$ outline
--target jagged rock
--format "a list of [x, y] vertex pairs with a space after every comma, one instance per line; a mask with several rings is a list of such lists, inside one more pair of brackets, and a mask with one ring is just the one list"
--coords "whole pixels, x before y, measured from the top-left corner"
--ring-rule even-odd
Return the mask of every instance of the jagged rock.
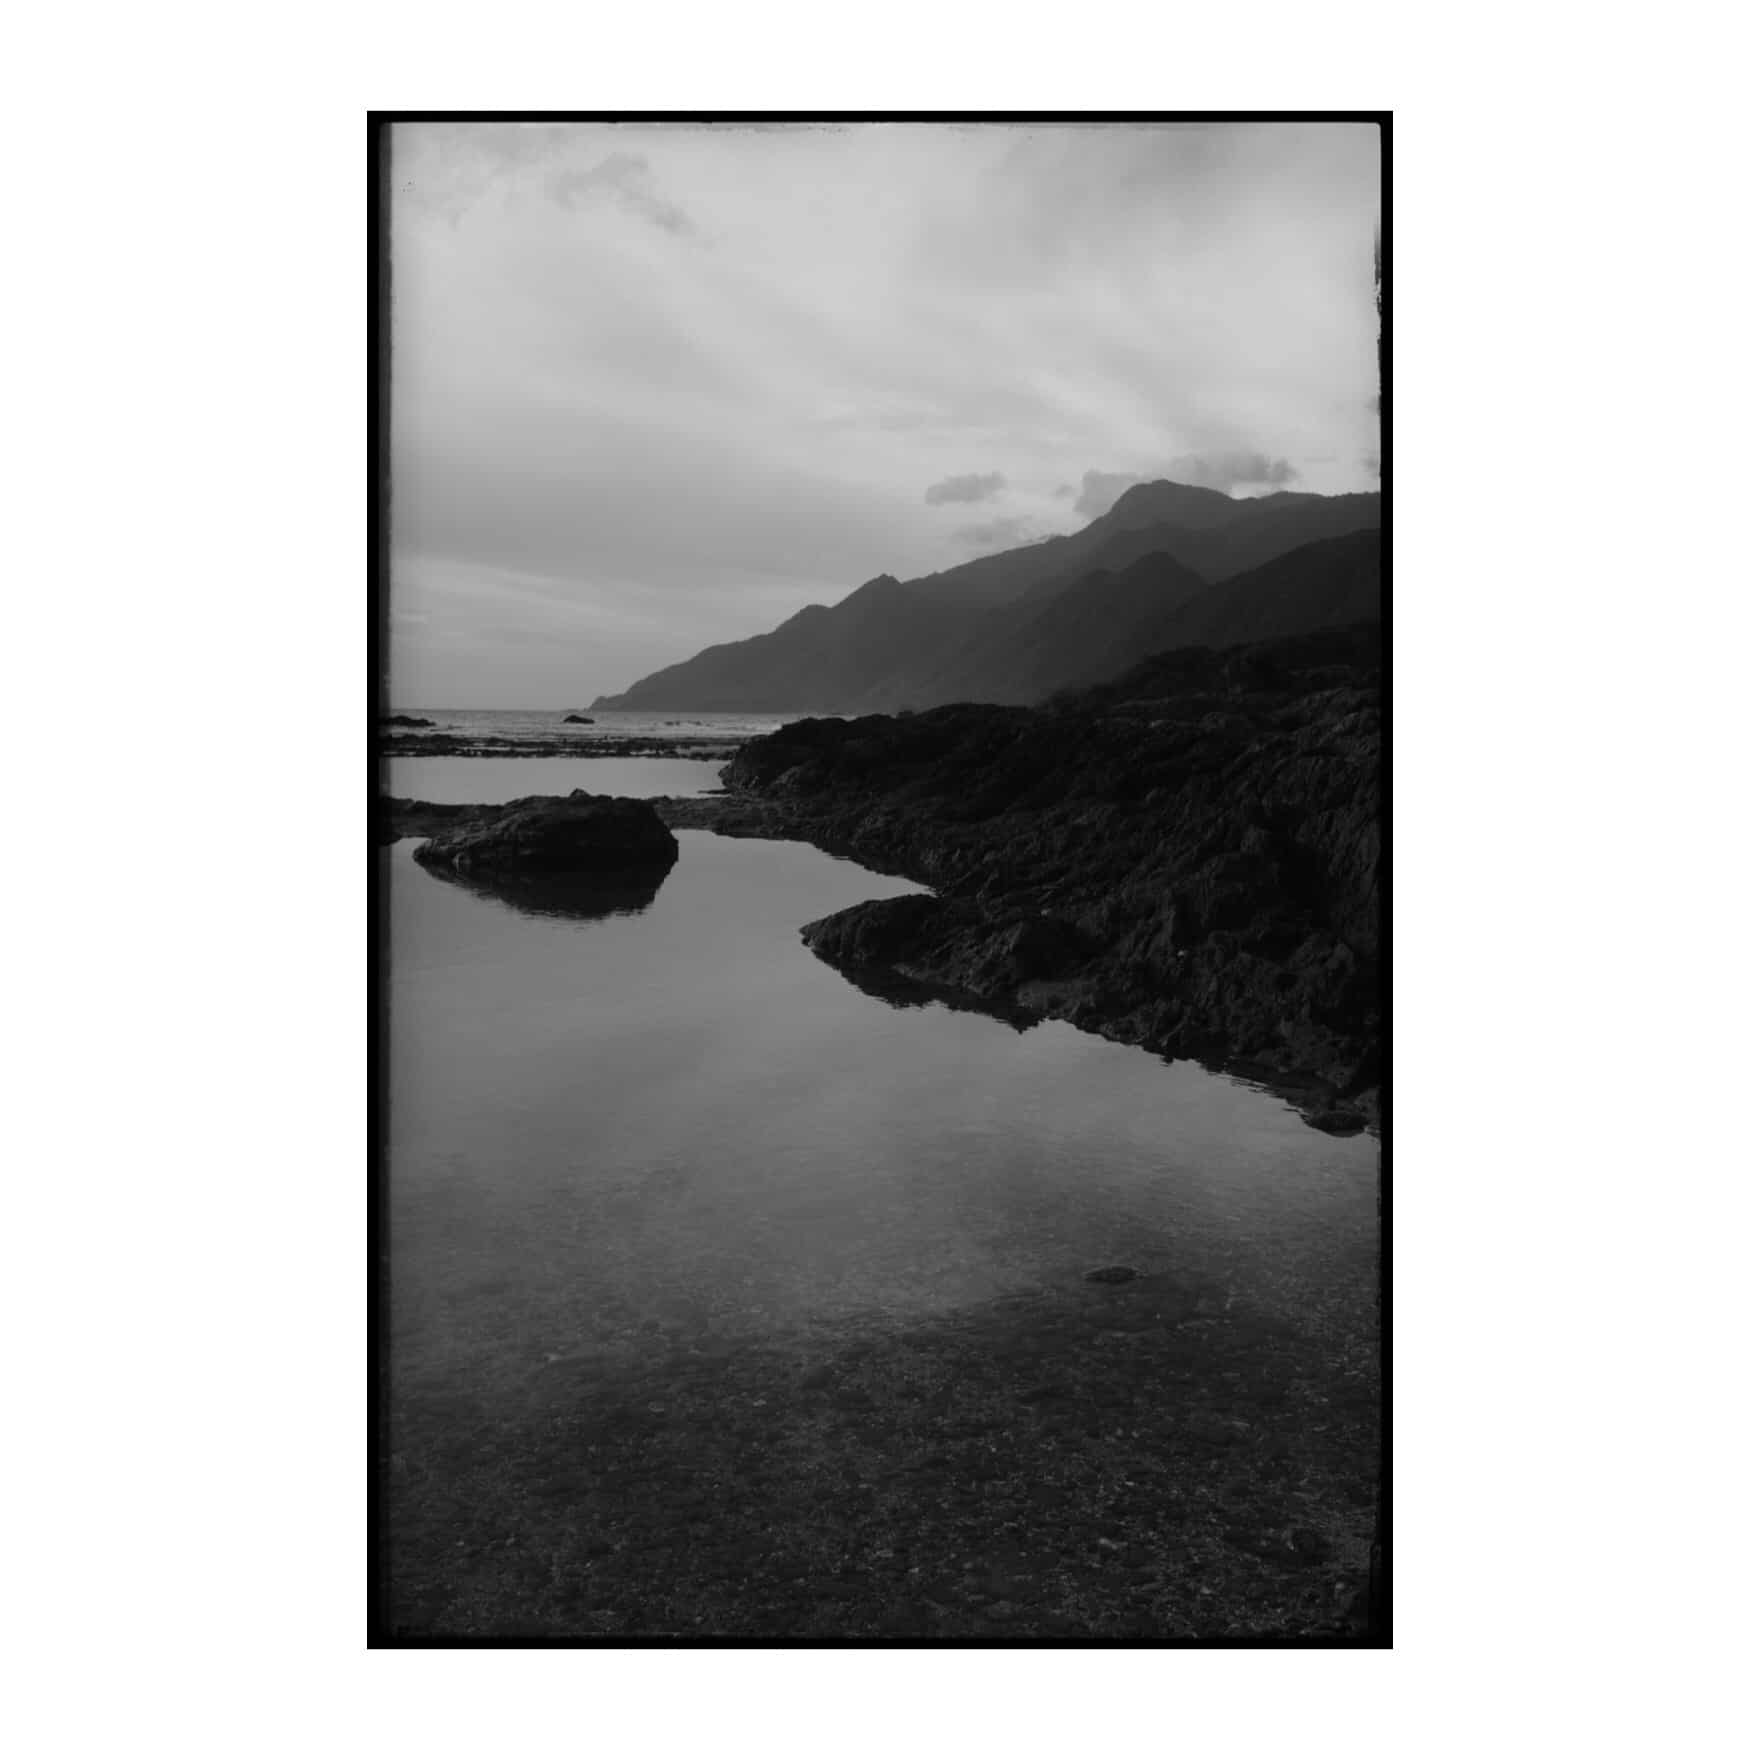
[[[935, 888], [935, 893], [872, 901], [805, 925], [803, 940], [864, 990], [902, 1008], [933, 1001], [981, 1010], [1022, 1028], [1049, 1016], [1155, 1052], [1234, 1068], [1290, 1098], [1317, 1127], [1339, 1134], [1380, 1127], [1385, 1062], [1381, 1012], [1381, 639], [1376, 627], [1325, 632], [1248, 650], [1182, 649], [1158, 656], [1112, 682], [1039, 709], [960, 704], [912, 715], [800, 720], [742, 746], [723, 772], [725, 794], [633, 804], [662, 825], [798, 840]], [[486, 827], [514, 809], [388, 802], [379, 836], [434, 835], [436, 861], [493, 847]]]
[[890, 967], [912, 977], [976, 994], [1004, 998], [1021, 986], [1069, 972], [1083, 957], [1081, 936], [1068, 925], [1018, 907], [993, 907], [983, 900], [915, 895], [870, 901], [806, 925], [801, 938], [827, 962], [848, 969]]
[[416, 860], [430, 866], [455, 868], [465, 873], [519, 870], [558, 873], [600, 873], [666, 869], [677, 859], [678, 842], [648, 801], [590, 794], [577, 789], [565, 797], [527, 797], [492, 810], [459, 817], [414, 851]]
[[1381, 633], [1369, 626], [1238, 651], [1182, 650], [1159, 656], [1112, 682], [1038, 710], [962, 703], [908, 716], [801, 720], [744, 745], [725, 771], [729, 805], [695, 807], [695, 824], [741, 815], [758, 835], [765, 811], [823, 848], [935, 887], [936, 896], [873, 901], [807, 925], [802, 936], [819, 955], [871, 987], [882, 968], [919, 984], [958, 988], [996, 1010], [1055, 1016], [1167, 1055], [1254, 1066], [1264, 1079], [1287, 1080], [1327, 1130], [1377, 1125], [1381, 1076]]
[[594, 717], [573, 713], [569, 713], [562, 718], [565, 723], [584, 725], [596, 725]]
[[425, 718], [400, 714], [394, 714], [381, 717], [381, 725], [414, 728], [429, 728], [436, 725], [434, 721]]
[[1355, 1110], [1335, 1108], [1323, 1108], [1303, 1112], [1304, 1121], [1313, 1127], [1329, 1134], [1343, 1136], [1358, 1134], [1365, 1129], [1368, 1121], [1364, 1114]]

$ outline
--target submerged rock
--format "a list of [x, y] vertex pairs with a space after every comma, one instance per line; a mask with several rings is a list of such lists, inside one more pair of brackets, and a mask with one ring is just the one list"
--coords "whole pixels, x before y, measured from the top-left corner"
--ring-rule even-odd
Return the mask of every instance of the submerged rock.
[[594, 717], [572, 713], [569, 713], [562, 718], [565, 723], [584, 725], [596, 725]]
[[381, 717], [381, 725], [386, 726], [417, 728], [431, 728], [438, 724], [425, 718], [400, 714], [393, 714]]
[[1091, 1270], [1085, 1274], [1087, 1281], [1108, 1284], [1119, 1284], [1135, 1280], [1140, 1275], [1134, 1268], [1122, 1265], [1109, 1265]]
[[605, 873], [665, 870], [677, 860], [678, 842], [647, 800], [590, 794], [578, 789], [568, 795], [527, 797], [447, 825], [414, 852], [415, 860], [431, 867], [450, 867], [463, 872], [532, 871], [548, 873]]

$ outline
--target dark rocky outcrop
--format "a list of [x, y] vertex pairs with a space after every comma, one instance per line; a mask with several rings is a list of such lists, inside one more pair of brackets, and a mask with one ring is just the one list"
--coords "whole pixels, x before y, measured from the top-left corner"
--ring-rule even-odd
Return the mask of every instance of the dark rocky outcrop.
[[[1340, 1134], [1378, 1125], [1384, 1068], [1381, 1009], [1382, 713], [1379, 628], [1366, 626], [1230, 650], [1186, 649], [1158, 656], [1110, 683], [1033, 708], [964, 704], [906, 716], [799, 721], [744, 746], [724, 772], [725, 794], [635, 803], [657, 826], [712, 829], [724, 835], [798, 839], [934, 888], [935, 892], [866, 902], [804, 926], [803, 940], [865, 990], [901, 1007], [935, 1000], [981, 1009], [1018, 1027], [1051, 1016], [1116, 1040], [1230, 1067], [1293, 1098], [1316, 1127]], [[508, 809], [387, 802], [380, 837], [427, 835], [446, 847], [477, 848]]]
[[430, 867], [455, 869], [466, 874], [614, 875], [665, 872], [677, 860], [677, 840], [648, 801], [574, 791], [566, 797], [530, 796], [490, 810], [460, 811], [414, 852], [415, 859]]
[[422, 717], [399, 714], [381, 716], [381, 725], [389, 727], [430, 728], [437, 724], [433, 721]]
[[573, 713], [568, 713], [562, 718], [565, 723], [583, 725], [596, 725], [594, 717]]
[[1004, 1009], [1054, 1017], [1162, 1053], [1236, 1065], [1300, 1098], [1321, 1127], [1338, 1132], [1378, 1121], [1382, 1077], [1380, 927], [1382, 738], [1379, 630], [1370, 626], [1235, 650], [1186, 649], [1158, 657], [1109, 684], [1038, 710], [961, 704], [910, 716], [802, 721], [746, 745], [726, 771], [730, 797], [694, 805], [695, 822], [750, 835], [791, 835], [935, 887], [935, 894], [872, 901], [807, 925], [802, 935], [818, 954], [847, 971], [952, 987]]

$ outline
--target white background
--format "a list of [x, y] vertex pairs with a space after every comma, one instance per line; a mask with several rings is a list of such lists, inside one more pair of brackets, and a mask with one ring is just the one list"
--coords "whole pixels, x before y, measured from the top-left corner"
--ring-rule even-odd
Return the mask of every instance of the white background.
[[[36, 14], [10, 32], [5, 277], [7, 880], [8, 1723], [18, 1754], [801, 1754], [1639, 1754], [1752, 1752], [1754, 1136], [1754, 317], [1752, 147], [1733, 10], [1257, 6], [1216, 17], [1173, 8], [670, 6], [645, 25], [581, 5], [469, 7], [164, 7]], [[370, 108], [1394, 108], [1397, 1648], [1392, 1652], [365, 1652], [365, 109]]]

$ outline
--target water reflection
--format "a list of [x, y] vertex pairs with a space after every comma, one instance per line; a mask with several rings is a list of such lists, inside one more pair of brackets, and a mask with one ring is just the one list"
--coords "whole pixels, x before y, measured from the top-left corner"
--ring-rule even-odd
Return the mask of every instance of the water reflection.
[[858, 990], [899, 1010], [939, 1008], [988, 1017], [1010, 1026], [1023, 1033], [1041, 1022], [1041, 1015], [1002, 1000], [986, 1000], [966, 991], [907, 976], [891, 967], [839, 965], [817, 949], [811, 949], [817, 957]]
[[424, 867], [424, 871], [436, 879], [502, 905], [523, 916], [582, 921], [639, 916], [651, 907], [674, 864], [662, 867], [613, 874], [551, 873], [513, 871], [464, 873], [442, 866]]
[[[386, 1236], [389, 1243], [388, 1570], [392, 1621], [410, 1633], [561, 1636], [1180, 1635], [1317, 1629], [1333, 1581], [1359, 1569], [1372, 1530], [1378, 1372], [1376, 1146], [1315, 1133], [1271, 1096], [1050, 1023], [1018, 1033], [891, 974], [844, 973], [808, 953], [800, 928], [836, 910], [913, 889], [799, 845], [684, 831], [665, 883], [507, 882], [425, 872], [407, 840], [391, 851]], [[1138, 1271], [1117, 1286], [1085, 1278], [1106, 1264]]]

